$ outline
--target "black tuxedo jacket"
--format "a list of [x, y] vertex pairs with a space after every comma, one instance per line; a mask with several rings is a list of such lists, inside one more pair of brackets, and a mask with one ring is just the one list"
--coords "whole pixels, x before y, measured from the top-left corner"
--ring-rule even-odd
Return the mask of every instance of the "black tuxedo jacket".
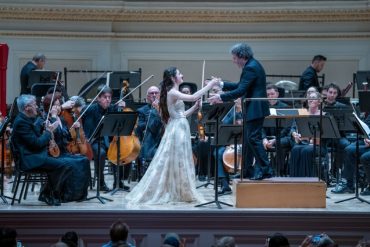
[[21, 94], [29, 94], [31, 93], [31, 89], [28, 87], [28, 83], [29, 77], [30, 72], [37, 69], [37, 66], [31, 61], [28, 62], [28, 63], [24, 65], [21, 71], [20, 77], [21, 89]]
[[44, 165], [46, 159], [48, 154], [47, 149], [48, 144], [51, 138], [51, 134], [49, 131], [45, 131], [42, 133], [39, 125], [35, 124], [35, 119], [27, 117], [24, 113], [19, 113], [14, 122], [12, 135], [11, 139], [12, 143], [19, 155], [19, 158], [22, 160], [21, 165], [22, 165], [21, 169], [28, 170], [36, 168]]
[[[240, 77], [240, 81], [236, 83], [225, 82], [223, 88], [226, 92], [220, 95], [223, 102], [228, 101], [234, 100], [240, 97], [245, 98], [267, 98], [266, 87], [266, 77], [264, 69], [260, 63], [254, 58], [249, 58], [243, 69]], [[265, 101], [247, 101], [245, 110], [246, 112], [246, 117], [245, 121], [251, 121], [257, 119], [263, 118], [266, 116], [270, 115], [268, 103], [265, 99]]]
[[299, 90], [305, 90], [305, 92], [308, 88], [313, 86], [319, 89], [319, 83], [317, 74], [315, 70], [312, 66], [309, 66], [303, 73], [301, 76], [299, 84]]

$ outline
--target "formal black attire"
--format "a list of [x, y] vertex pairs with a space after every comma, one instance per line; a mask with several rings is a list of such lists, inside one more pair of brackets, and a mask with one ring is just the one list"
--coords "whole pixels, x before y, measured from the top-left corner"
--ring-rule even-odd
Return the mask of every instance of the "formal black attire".
[[30, 171], [35, 169], [47, 172], [49, 184], [45, 185], [41, 193], [48, 193], [50, 190], [53, 191], [53, 195], [44, 195], [48, 197], [51, 196], [60, 197], [66, 182], [72, 171], [72, 167], [70, 163], [65, 160], [48, 156], [47, 147], [51, 138], [51, 133], [48, 131], [41, 132], [41, 128], [35, 124], [36, 118], [31, 118], [22, 113], [19, 113], [14, 122], [12, 136], [11, 138], [15, 151], [20, 159], [21, 169], [25, 171]]
[[151, 103], [137, 109], [138, 115], [138, 122], [137, 127], [135, 131], [136, 136], [138, 137], [141, 143], [141, 148], [139, 156], [140, 160], [143, 160], [147, 162], [150, 162], [154, 156], [162, 137], [163, 131], [163, 124], [160, 116], [157, 110], [151, 106]]
[[[256, 101], [248, 101], [243, 110], [243, 116], [244, 134], [243, 139], [244, 171], [251, 171], [251, 167], [253, 163], [253, 158], [256, 159], [253, 178], [261, 179], [263, 175], [267, 176], [271, 176], [272, 170], [265, 150], [262, 143], [262, 131], [264, 118], [270, 114], [269, 110], [268, 101]], [[242, 101], [246, 98], [267, 98], [266, 87], [266, 77], [264, 69], [260, 63], [255, 58], [249, 58], [244, 66], [238, 83], [225, 82], [223, 87], [224, 91], [229, 91], [220, 95], [222, 101], [230, 101], [242, 97]], [[251, 176], [251, 174], [242, 174], [247, 176]]]
[[31, 92], [31, 88], [28, 87], [28, 84], [30, 72], [37, 69], [37, 67], [32, 61], [28, 61], [23, 67], [20, 74], [21, 92], [20, 94], [30, 94]]
[[[69, 130], [66, 124], [63, 119], [61, 119], [62, 127], [60, 125], [54, 132], [54, 139], [60, 150], [60, 154], [57, 158], [66, 162], [70, 164], [72, 172], [68, 177], [64, 186], [62, 192], [60, 196], [63, 202], [76, 201], [80, 201], [86, 199], [88, 192], [88, 187], [90, 183], [91, 174], [90, 167], [90, 162], [85, 156], [81, 155], [74, 155], [69, 153], [66, 147], [67, 147], [68, 142], [72, 140]], [[44, 119], [38, 118], [34, 125], [41, 129]], [[53, 122], [57, 119], [51, 118], [50, 121]]]
[[309, 87], [316, 87], [317, 89], [320, 87], [318, 79], [318, 76], [315, 69], [310, 65], [303, 73], [301, 76], [298, 90], [306, 91]]

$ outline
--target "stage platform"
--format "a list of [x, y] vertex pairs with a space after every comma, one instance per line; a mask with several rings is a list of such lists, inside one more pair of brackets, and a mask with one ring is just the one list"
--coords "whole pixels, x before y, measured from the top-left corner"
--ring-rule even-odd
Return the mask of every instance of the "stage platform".
[[[58, 207], [48, 206], [44, 203], [37, 201], [38, 192], [29, 192], [27, 200], [13, 206], [9, 204], [0, 204], [0, 225], [13, 227], [17, 229], [19, 237], [25, 246], [30, 247], [36, 246], [40, 247], [49, 246], [57, 240], [66, 231], [74, 230], [80, 234], [89, 247], [100, 246], [104, 243], [109, 241], [109, 227], [116, 219], [123, 219], [130, 227], [130, 238], [135, 239], [137, 246], [144, 247], [160, 246], [161, 241], [166, 232], [176, 232], [186, 239], [186, 246], [206, 247], [211, 245], [217, 237], [228, 235], [234, 236], [239, 246], [263, 246], [268, 235], [277, 232], [287, 234], [292, 246], [298, 246], [307, 234], [311, 234], [325, 232], [342, 246], [354, 246], [361, 239], [370, 239], [370, 206], [356, 199], [338, 204], [334, 202], [354, 196], [353, 194], [337, 195], [331, 193], [329, 188], [327, 192], [326, 208], [241, 208], [222, 206], [222, 209], [218, 209], [215, 204], [202, 207], [195, 207], [195, 204], [174, 204], [146, 206], [129, 206], [124, 199], [127, 192], [117, 192], [114, 196], [102, 193], [102, 196], [115, 200], [104, 204], [95, 199], [90, 201], [65, 203]], [[213, 186], [198, 188], [206, 201], [212, 201], [214, 197]], [[220, 201], [233, 204], [233, 195], [219, 196]], [[9, 180], [5, 182], [7, 196], [11, 196]], [[89, 191], [89, 196], [95, 196], [95, 190]], [[370, 201], [370, 196], [364, 198]], [[133, 187], [135, 183], [128, 184]], [[199, 186], [204, 182], [198, 182]]]

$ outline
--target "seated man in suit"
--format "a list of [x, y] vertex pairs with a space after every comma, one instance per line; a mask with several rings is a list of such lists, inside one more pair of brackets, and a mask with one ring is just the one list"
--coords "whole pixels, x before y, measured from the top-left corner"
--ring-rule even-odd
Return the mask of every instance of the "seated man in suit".
[[[50, 186], [44, 186], [44, 190], [40, 192], [39, 200], [45, 202], [49, 205], [61, 205], [60, 200], [60, 196], [65, 182], [71, 173], [72, 169], [71, 165], [63, 159], [60, 159], [48, 156], [47, 148], [51, 139], [52, 133], [58, 126], [58, 122], [51, 124], [47, 121], [45, 130], [41, 133], [39, 128], [36, 128], [35, 121], [38, 114], [37, 111], [36, 98], [31, 95], [21, 95], [17, 100], [18, 108], [20, 112], [16, 118], [13, 127], [12, 137], [11, 138], [13, 147], [16, 149], [17, 155], [20, 159], [21, 169], [25, 171], [29, 171], [35, 169], [41, 170], [47, 172]], [[49, 196], [46, 191], [52, 191]]]
[[149, 164], [155, 154], [162, 137], [162, 132], [163, 124], [160, 117], [158, 109], [159, 109], [159, 100], [160, 92], [159, 88], [155, 86], [151, 86], [147, 91], [146, 100], [148, 104], [138, 109], [137, 108], [138, 116], [138, 123], [136, 128], [135, 133], [138, 137], [141, 143], [141, 148], [139, 158], [142, 163], [141, 165]]

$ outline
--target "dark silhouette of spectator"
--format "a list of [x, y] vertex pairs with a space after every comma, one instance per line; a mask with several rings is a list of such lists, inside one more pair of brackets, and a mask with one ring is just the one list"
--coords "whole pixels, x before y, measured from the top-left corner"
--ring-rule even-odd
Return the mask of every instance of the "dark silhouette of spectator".
[[308, 236], [305, 238], [300, 246], [303, 247], [336, 247], [338, 246], [327, 234], [323, 233], [322, 234], [312, 235]]
[[84, 244], [83, 240], [79, 237], [77, 233], [73, 231], [68, 231], [70, 232], [66, 232], [61, 238], [61, 242], [63, 242], [70, 246], [71, 247], [84, 247]]
[[3, 247], [16, 247], [17, 245], [17, 233], [15, 229], [6, 227], [1, 227], [0, 230], [0, 246]]
[[111, 241], [106, 244], [105, 244], [101, 247], [135, 247], [135, 246], [127, 242], [128, 235], [129, 229], [128, 225], [120, 220], [118, 220], [111, 225], [110, 230], [110, 235]]
[[185, 241], [181, 241], [179, 235], [176, 233], [170, 232], [172, 233], [167, 233], [164, 238], [162, 247], [184, 247], [185, 245]]
[[271, 236], [272, 237], [267, 238], [267, 241], [266, 246], [269, 247], [290, 247], [289, 241], [288, 240], [283, 234], [279, 233], [276, 233]]
[[69, 245], [63, 242], [59, 241], [59, 242], [52, 244], [51, 247], [71, 247]]
[[228, 236], [224, 236], [226, 237], [223, 237], [216, 241], [216, 243], [212, 246], [215, 247], [235, 247], [236, 245], [235, 246], [235, 241], [234, 237]]

